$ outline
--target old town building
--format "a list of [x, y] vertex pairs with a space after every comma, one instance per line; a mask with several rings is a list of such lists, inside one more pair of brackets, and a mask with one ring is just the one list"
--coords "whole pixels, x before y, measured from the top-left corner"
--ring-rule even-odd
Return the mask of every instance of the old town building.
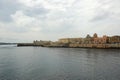
[[105, 34], [103, 37], [93, 37], [93, 43], [96, 44], [104, 44], [108, 43], [108, 38]]
[[93, 38], [88, 34], [87, 34], [86, 38], [82, 39], [82, 44], [91, 44], [93, 42]]
[[54, 47], [82, 47], [97, 48], [120, 48], [120, 36], [114, 36], [110, 37], [112, 36], [107, 36], [105, 35], [101, 37], [98, 36], [96, 32], [92, 37], [88, 34], [87, 35], [85, 38], [62, 38], [57, 41], [54, 42], [50, 41], [41, 41], [43, 40], [37, 41], [37, 40], [33, 42], [34, 46], [39, 46]]
[[58, 40], [60, 41], [58, 42], [65, 43], [81, 43], [82, 42], [82, 38], [63, 38]]
[[112, 36], [111, 38], [110, 36], [108, 42], [111, 43], [120, 43], [120, 36]]

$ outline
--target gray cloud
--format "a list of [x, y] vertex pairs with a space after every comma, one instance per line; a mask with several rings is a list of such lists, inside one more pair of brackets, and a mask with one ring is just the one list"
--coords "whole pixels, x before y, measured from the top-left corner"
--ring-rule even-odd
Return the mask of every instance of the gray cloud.
[[20, 9], [21, 10], [22, 10], [24, 14], [28, 16], [35, 17], [37, 16], [37, 18], [39, 14], [40, 18], [45, 18], [45, 16], [49, 13], [49, 9], [44, 8], [42, 5], [39, 7], [33, 7], [29, 8], [31, 7], [27, 7], [24, 5], [22, 5]]
[[11, 19], [10, 15], [15, 13], [17, 9], [18, 10], [20, 8], [20, 4], [16, 2], [18, 1], [14, 0], [0, 0], [0, 21], [5, 22], [3, 21], [7, 22], [11, 21]]
[[99, 6], [97, 6], [95, 12], [95, 17], [94, 15], [91, 21], [103, 21], [108, 19], [112, 20], [110, 19], [118, 19], [119, 18], [120, 20], [119, 16], [120, 18], [120, 10], [118, 10], [120, 7], [119, 2], [120, 4], [120, 1], [118, 0], [113, 0], [115, 1], [111, 0], [103, 0], [105, 1], [98, 0], [99, 4]]
[[50, 11], [44, 8], [33, 8], [31, 9], [27, 9], [24, 11], [26, 15], [30, 16], [43, 15], [44, 15]]
[[93, 22], [98, 21], [102, 21], [108, 19], [110, 19], [111, 15], [112, 15], [114, 14], [104, 11], [100, 11], [96, 13], [98, 14], [94, 16], [91, 21], [95, 21]]
[[43, 8], [41, 4], [41, 7], [34, 8], [30, 8], [23, 5], [18, 2], [18, 0], [0, 0], [0, 21], [3, 22], [8, 22], [12, 20], [10, 15], [13, 14], [18, 10], [22, 10], [26, 15], [31, 16], [42, 15], [42, 17], [44, 17], [46, 13], [50, 12], [49, 11], [49, 10], [44, 8], [44, 6]]

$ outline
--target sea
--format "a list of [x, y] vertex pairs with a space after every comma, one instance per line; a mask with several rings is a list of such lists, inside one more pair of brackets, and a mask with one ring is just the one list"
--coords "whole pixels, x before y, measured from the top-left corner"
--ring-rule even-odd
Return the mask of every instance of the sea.
[[80, 48], [57, 48], [39, 47], [18, 47], [15, 45], [0, 45], [0, 80], [120, 80], [120, 49], [98, 49]]

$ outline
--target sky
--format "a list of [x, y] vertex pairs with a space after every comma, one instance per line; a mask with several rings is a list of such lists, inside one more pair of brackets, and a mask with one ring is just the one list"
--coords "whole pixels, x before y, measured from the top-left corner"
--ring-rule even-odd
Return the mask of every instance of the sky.
[[98, 36], [106, 35], [111, 36], [116, 35], [120, 35], [120, 0], [0, 0], [0, 42], [31, 42], [34, 40], [51, 40], [55, 41], [60, 38], [62, 38], [69, 37], [67, 38], [74, 37], [84, 37], [88, 34], [92, 35], [91, 36], [95, 33], [98, 33]]

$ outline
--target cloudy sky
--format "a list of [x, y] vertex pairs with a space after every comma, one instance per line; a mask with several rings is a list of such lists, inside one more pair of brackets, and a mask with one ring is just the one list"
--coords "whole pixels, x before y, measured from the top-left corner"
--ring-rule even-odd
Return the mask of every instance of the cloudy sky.
[[34, 40], [56, 40], [60, 38], [69, 37], [85, 37], [87, 33], [91, 35], [96, 32], [100, 36], [102, 36], [104, 34], [111, 36], [112, 35], [120, 35], [120, 0], [0, 0], [0, 42], [31, 42]]

